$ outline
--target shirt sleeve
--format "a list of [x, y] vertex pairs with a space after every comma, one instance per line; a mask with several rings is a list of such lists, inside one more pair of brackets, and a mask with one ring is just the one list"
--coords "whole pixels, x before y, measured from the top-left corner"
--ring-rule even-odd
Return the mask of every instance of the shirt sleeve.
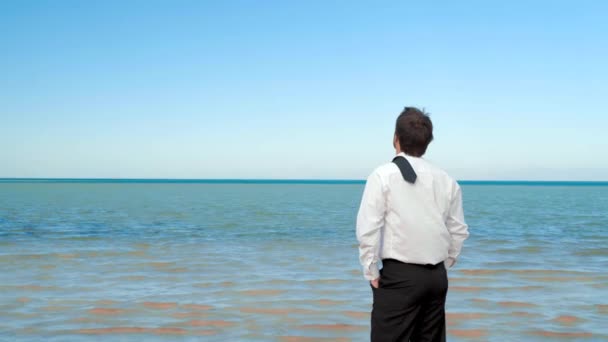
[[381, 233], [384, 224], [386, 205], [386, 201], [380, 176], [375, 172], [368, 177], [365, 187], [357, 217], [356, 228], [356, 233], [359, 244], [359, 250], [360, 262], [363, 268], [364, 277], [369, 280], [377, 279], [379, 275], [378, 263], [379, 259], [378, 253]]
[[446, 260], [446, 266], [451, 267], [455, 264], [457, 259], [460, 254], [464, 241], [469, 237], [468, 226], [465, 222], [464, 217], [462, 194], [460, 186], [454, 181], [454, 189], [446, 223], [447, 228], [450, 233], [452, 240], [448, 255], [448, 260]]

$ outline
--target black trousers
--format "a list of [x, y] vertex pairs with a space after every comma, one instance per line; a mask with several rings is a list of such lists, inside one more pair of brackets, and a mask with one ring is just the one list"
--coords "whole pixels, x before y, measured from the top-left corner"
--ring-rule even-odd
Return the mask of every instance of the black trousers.
[[397, 260], [385, 259], [380, 274], [380, 284], [378, 289], [372, 287], [373, 297], [373, 308], [371, 316], [371, 342], [418, 342], [422, 341], [437, 342], [446, 342], [445, 305], [448, 286], [447, 272], [443, 263], [436, 265], [420, 265], [403, 263]]

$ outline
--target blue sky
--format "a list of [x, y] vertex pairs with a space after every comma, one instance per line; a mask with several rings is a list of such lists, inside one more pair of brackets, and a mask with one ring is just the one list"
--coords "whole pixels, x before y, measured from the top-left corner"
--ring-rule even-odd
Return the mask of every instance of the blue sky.
[[608, 42], [607, 1], [412, 2], [292, 1], [1, 1], [0, 6], [0, 177], [246, 178], [296, 178], [361, 179], [395, 154], [391, 144], [395, 118], [405, 104], [427, 108], [434, 122], [436, 138], [425, 156], [460, 179], [608, 180], [608, 114]]

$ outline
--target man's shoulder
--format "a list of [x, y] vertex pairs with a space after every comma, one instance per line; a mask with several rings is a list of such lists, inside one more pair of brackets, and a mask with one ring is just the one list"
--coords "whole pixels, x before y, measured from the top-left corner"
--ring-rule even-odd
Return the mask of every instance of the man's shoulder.
[[434, 177], [438, 177], [444, 179], [446, 182], [451, 183], [456, 183], [456, 180], [446, 171], [445, 170], [434, 163], [425, 159], [420, 159], [424, 161], [424, 166], [425, 172], [431, 173]]
[[370, 175], [371, 176], [376, 175], [381, 177], [385, 177], [395, 172], [398, 172], [399, 170], [395, 163], [389, 161], [382, 164], [378, 166], [374, 169]]

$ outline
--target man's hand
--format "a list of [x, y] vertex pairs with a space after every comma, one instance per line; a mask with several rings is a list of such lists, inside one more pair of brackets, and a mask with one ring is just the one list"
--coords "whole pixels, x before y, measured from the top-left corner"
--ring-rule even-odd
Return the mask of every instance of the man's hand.
[[379, 282], [380, 278], [377, 278], [375, 279], [370, 282], [371, 286], [377, 289], [379, 286]]

